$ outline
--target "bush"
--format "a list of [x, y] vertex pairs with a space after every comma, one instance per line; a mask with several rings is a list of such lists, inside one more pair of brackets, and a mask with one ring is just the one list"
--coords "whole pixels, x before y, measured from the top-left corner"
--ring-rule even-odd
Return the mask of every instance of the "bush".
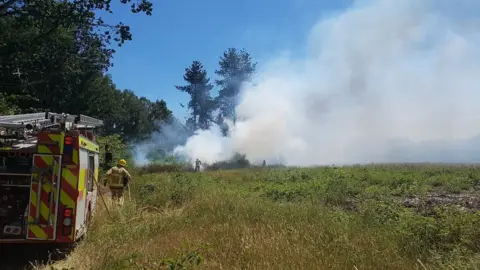
[[205, 168], [207, 170], [213, 170], [228, 169], [232, 169], [249, 168], [251, 163], [247, 160], [245, 155], [242, 155], [238, 153], [236, 153], [231, 159], [227, 161], [217, 162], [210, 165], [206, 165]]
[[[133, 168], [135, 167], [134, 159], [129, 148], [124, 143], [119, 134], [104, 136], [100, 136], [96, 138], [99, 144], [100, 148], [100, 158], [99, 156], [100, 163], [104, 169], [110, 168], [111, 166], [115, 165], [118, 160], [122, 159], [126, 159], [128, 163], [128, 167]], [[108, 143], [110, 151], [113, 157], [112, 164], [105, 164], [105, 147]]]

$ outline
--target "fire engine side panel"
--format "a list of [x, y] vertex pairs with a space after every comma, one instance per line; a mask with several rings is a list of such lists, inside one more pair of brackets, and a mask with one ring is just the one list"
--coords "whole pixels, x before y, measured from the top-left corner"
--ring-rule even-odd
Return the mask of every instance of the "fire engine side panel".
[[[87, 211], [90, 204], [90, 211], [94, 211], [95, 207], [96, 207], [97, 193], [95, 190], [99, 188], [96, 184], [98, 180], [99, 168], [99, 147], [98, 143], [94, 142], [86, 137], [80, 135], [79, 140], [79, 145], [80, 149], [84, 150], [88, 150], [87, 158], [87, 166], [83, 169], [85, 169], [85, 184], [86, 188], [84, 194], [84, 198], [86, 198], [85, 205], [84, 221], [87, 219]], [[93, 186], [94, 189], [93, 192], [89, 192], [88, 189], [89, 169], [93, 172], [94, 179], [91, 179], [94, 181]], [[93, 161], [93, 168], [89, 168], [88, 164], [89, 162], [88, 158], [90, 158], [88, 155], [93, 155], [94, 160]], [[81, 227], [82, 223], [76, 225]]]
[[95, 163], [94, 174], [95, 182], [98, 183], [99, 179], [99, 155], [97, 152], [95, 155]]
[[99, 145], [96, 143], [92, 142], [92, 141], [85, 137], [81, 136], [80, 138], [79, 136], [79, 143], [80, 147], [88, 150], [92, 152], [99, 153]]
[[[94, 160], [94, 188], [98, 190], [99, 186], [98, 187], [99, 179], [99, 154], [97, 153], [95, 153]], [[94, 211], [96, 207], [97, 197], [97, 192], [93, 192], [92, 197], [91, 210]]]
[[79, 168], [78, 187], [78, 191], [77, 206], [76, 215], [75, 230], [79, 230], [85, 221], [86, 209], [86, 201], [87, 185], [88, 155], [88, 151], [85, 149], [79, 148], [79, 164], [80, 164]]

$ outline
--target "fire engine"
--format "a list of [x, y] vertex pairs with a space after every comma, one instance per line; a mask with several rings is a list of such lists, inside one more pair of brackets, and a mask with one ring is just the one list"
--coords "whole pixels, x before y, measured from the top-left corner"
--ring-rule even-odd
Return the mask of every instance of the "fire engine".
[[99, 170], [99, 145], [95, 140], [94, 129], [103, 125], [103, 121], [84, 115], [45, 112], [27, 114], [0, 116], [0, 243], [30, 243], [73, 244], [86, 234], [89, 222], [96, 207]]

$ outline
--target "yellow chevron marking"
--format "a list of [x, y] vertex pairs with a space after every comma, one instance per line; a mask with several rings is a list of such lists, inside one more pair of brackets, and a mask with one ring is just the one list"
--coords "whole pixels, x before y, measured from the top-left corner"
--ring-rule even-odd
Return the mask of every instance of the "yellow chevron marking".
[[75, 203], [73, 199], [64, 192], [63, 191], [60, 195], [60, 200], [62, 204], [69, 208], [75, 208]]
[[43, 160], [46, 164], [50, 166], [51, 165], [53, 164], [53, 156], [45, 155], [40, 156], [41, 160], [42, 158]]
[[[66, 168], [65, 167], [62, 171], [63, 178], [65, 179], [72, 188], [74, 190], [78, 189], [77, 188], [77, 180], [70, 169]], [[61, 192], [60, 195], [60, 199], [62, 203], [63, 204], [74, 209], [75, 209], [75, 200], [69, 196], [66, 192]]]
[[37, 238], [42, 239], [48, 239], [48, 235], [45, 232], [40, 226], [36, 225], [30, 225], [29, 228]]
[[49, 210], [48, 205], [47, 205], [42, 201], [41, 200], [40, 209], [40, 213], [43, 218], [48, 222], [48, 218]]
[[78, 182], [78, 189], [79, 191], [83, 191], [85, 188], [85, 177], [86, 169], [80, 169], [79, 177]]
[[47, 146], [43, 145], [38, 145], [38, 152], [42, 154], [52, 154], [52, 152]]
[[[36, 209], [37, 205], [37, 194], [36, 192], [32, 190], [30, 194], [30, 197], [31, 203], [34, 207], [35, 206]], [[35, 221], [34, 218], [33, 213], [34, 215], [34, 213], [30, 211], [30, 215], [28, 217], [28, 222], [30, 223]]]
[[73, 149], [73, 157], [72, 159], [74, 164], [78, 165], [79, 163], [79, 153], [77, 149]]
[[69, 169], [64, 168], [63, 172], [62, 170], [63, 177], [71, 186], [75, 191], [77, 188], [77, 183], [76, 178], [73, 174]]
[[57, 142], [60, 149], [60, 153], [63, 153], [64, 143], [64, 139], [65, 135], [63, 132], [59, 134], [50, 134], [48, 135], [52, 141], [53, 141]]

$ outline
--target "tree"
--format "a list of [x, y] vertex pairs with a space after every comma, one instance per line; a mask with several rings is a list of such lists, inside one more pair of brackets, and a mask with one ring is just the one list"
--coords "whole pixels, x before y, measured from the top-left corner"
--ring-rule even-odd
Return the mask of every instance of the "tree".
[[[67, 28], [76, 27], [94, 29], [104, 29], [105, 31], [101, 36], [106, 43], [109, 43], [112, 38], [120, 45], [126, 41], [132, 39], [129, 27], [121, 22], [114, 25], [107, 24], [100, 18], [95, 18], [95, 12], [102, 10], [112, 13], [111, 6], [111, 0], [78, 0], [66, 1], [44, 0], [0, 0], [0, 18], [7, 17], [15, 17], [21, 21], [32, 20], [32, 19], [42, 26], [42, 31], [38, 32], [37, 38], [41, 39], [56, 31], [60, 27]], [[144, 13], [151, 16], [153, 9], [153, 3], [147, 0], [119, 0], [123, 4], [129, 4], [131, 12], [136, 13]]]
[[0, 115], [10, 115], [15, 114], [15, 113], [18, 109], [18, 107], [13, 106], [8, 102], [3, 93], [0, 93]]
[[188, 125], [191, 125], [194, 130], [198, 128], [203, 129], [208, 129], [213, 119], [213, 112], [215, 108], [215, 104], [210, 93], [213, 87], [202, 64], [198, 61], [193, 61], [190, 67], [185, 69], [184, 80], [189, 84], [184, 86], [174, 86], [179, 90], [185, 92], [190, 95], [190, 102], [188, 103], [188, 107], [191, 111], [191, 116], [187, 121]]
[[[115, 51], [110, 45], [112, 39], [120, 45], [133, 38], [128, 27], [120, 22], [115, 25], [106, 24], [101, 18], [96, 16], [95, 11], [103, 10], [112, 13], [110, 6], [111, 0], [79, 0], [67, 1], [45, 0], [0, 0], [0, 68], [4, 71], [0, 73], [0, 85], [9, 88], [10, 92], [14, 90], [28, 92], [28, 87], [42, 88], [38, 84], [58, 84], [80, 80], [84, 81], [98, 70], [100, 72], [106, 72], [111, 63], [111, 58]], [[135, 13], [141, 12], [151, 15], [153, 5], [149, 1], [139, 0], [131, 4], [131, 11]], [[25, 93], [21, 93], [27, 104], [32, 102]], [[77, 69], [89, 70], [89, 74], [83, 74]], [[119, 0], [124, 4], [131, 3], [133, 0]], [[76, 78], [68, 77], [76, 72]], [[46, 89], [46, 92], [51, 93], [51, 89]], [[53, 99], [56, 95], [48, 95]]]
[[242, 83], [250, 80], [256, 68], [257, 63], [253, 63], [250, 54], [243, 49], [238, 51], [236, 48], [230, 48], [224, 52], [219, 62], [220, 68], [214, 72], [222, 78], [217, 80], [216, 79], [216, 84], [221, 87], [216, 101], [219, 107], [221, 115], [224, 117], [231, 118], [235, 124], [236, 121], [235, 107], [237, 104], [237, 99], [240, 92], [241, 85]]
[[169, 118], [172, 112], [166, 107], [166, 104], [164, 100], [152, 102], [144, 97], [139, 98], [130, 90], [125, 90], [116, 92], [116, 100], [121, 101], [119, 110], [116, 115], [114, 133], [119, 133], [126, 142], [138, 142], [146, 140], [150, 138], [153, 132], [160, 132], [161, 124]]
[[[111, 65], [110, 61], [114, 52], [110, 43], [112, 39], [121, 44], [131, 38], [128, 27], [121, 24], [108, 25], [95, 15], [94, 11], [103, 10], [110, 11], [110, 0], [78, 0], [66, 1], [44, 0], [0, 0], [0, 94], [0, 112], [5, 114], [44, 111], [64, 112], [73, 114], [82, 113], [104, 120], [104, 135], [121, 134], [121, 139], [125, 142], [134, 142], [148, 138], [153, 132], [159, 130], [162, 121], [168, 118], [171, 113], [163, 100], [153, 102], [143, 97], [138, 97], [131, 91], [119, 91], [109, 75], [104, 75]], [[150, 15], [152, 6], [148, 1], [140, 0], [134, 2], [131, 10], [135, 13], [143, 12]], [[119, 0], [125, 4], [132, 0]]]
[[228, 125], [224, 122], [224, 118], [221, 112], [222, 111], [218, 112], [215, 118], [215, 124], [220, 127], [221, 133], [222, 131], [223, 136], [227, 136], [228, 132]]
[[151, 102], [147, 98], [146, 101], [147, 99], [146, 108], [148, 112], [148, 117], [150, 125], [150, 129], [151, 133], [155, 132], [159, 132], [161, 131], [162, 125], [167, 124], [167, 123], [173, 115], [171, 110], [168, 109], [167, 104], [162, 98], [162, 100], [158, 100], [158, 98], [155, 102]]
[[[93, 12], [100, 10], [111, 12], [110, 6], [111, 0], [80, 0], [66, 1], [44, 0], [0, 0], [0, 90], [9, 97], [13, 96], [18, 106], [30, 111], [47, 108], [54, 110], [58, 110], [64, 107], [72, 107], [68, 103], [72, 96], [77, 97], [83, 84], [102, 73], [106, 72], [111, 64], [110, 60], [115, 51], [110, 45], [112, 39], [120, 45], [132, 38], [129, 28], [121, 23], [114, 25], [107, 24]], [[152, 4], [148, 1], [143, 0], [132, 3], [131, 10], [135, 13], [143, 12], [150, 16], [152, 9]], [[120, 0], [125, 4], [132, 2], [131, 0]], [[30, 108], [26, 109], [28, 103]]]
[[104, 75], [98, 74], [93, 78], [92, 78], [84, 84], [84, 88], [79, 90], [79, 99], [84, 100], [79, 102], [82, 106], [77, 110], [86, 114], [100, 118], [104, 121], [104, 125], [102, 128], [105, 134], [114, 134], [118, 132], [120, 122], [123, 117], [124, 111], [122, 102], [119, 102], [119, 91], [114, 84], [110, 75]]
[[[111, 0], [77, 0], [67, 1], [45, 0], [0, 0], [0, 113], [5, 114], [44, 111], [64, 112], [75, 114], [82, 113], [104, 120], [103, 135], [118, 134], [123, 142], [132, 143], [147, 139], [156, 131], [160, 131], [161, 123], [170, 117], [171, 113], [164, 100], [151, 101], [143, 97], [138, 97], [131, 90], [119, 91], [109, 75], [105, 75], [111, 65], [111, 59], [114, 52], [111, 41], [115, 41], [120, 45], [132, 37], [127, 26], [120, 23], [113, 25], [107, 25], [93, 12], [100, 10], [111, 12], [110, 7]], [[131, 3], [132, 12], [151, 14], [152, 6], [150, 2], [145, 0], [120, 0], [122, 4]]]

